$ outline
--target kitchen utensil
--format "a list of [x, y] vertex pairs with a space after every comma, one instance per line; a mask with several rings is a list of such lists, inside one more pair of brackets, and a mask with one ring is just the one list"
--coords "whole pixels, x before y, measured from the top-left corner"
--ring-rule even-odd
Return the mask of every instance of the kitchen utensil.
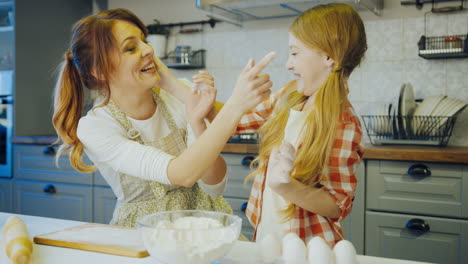
[[368, 125], [370, 129], [374, 131], [377, 135], [381, 135], [383, 136], [387, 135], [391, 135], [392, 131], [392, 127], [391, 120], [389, 113], [389, 110], [391, 106], [391, 104], [384, 103], [386, 104], [382, 104], [378, 107], [378, 111], [376, 112], [377, 116], [369, 121]]
[[406, 83], [402, 92], [401, 97], [400, 112], [402, 120], [401, 121], [403, 130], [405, 135], [410, 136], [414, 133], [413, 132], [411, 128], [411, 124], [410, 120], [415, 110], [416, 106], [413, 89], [412, 85], [410, 83]]
[[242, 222], [241, 218], [235, 215], [209, 211], [191, 210], [182, 210], [180, 211], [171, 211], [156, 213], [140, 217], [137, 221], [137, 225], [139, 228], [146, 248], [152, 257], [162, 264], [184, 264], [188, 263], [199, 264], [208, 264], [214, 261], [222, 259], [232, 247], [239, 237]]
[[87, 224], [65, 229], [50, 233], [36, 236], [34, 238], [35, 243], [90, 251], [130, 257], [141, 258], [149, 255], [144, 246], [139, 233], [137, 229], [100, 224], [88, 223]]

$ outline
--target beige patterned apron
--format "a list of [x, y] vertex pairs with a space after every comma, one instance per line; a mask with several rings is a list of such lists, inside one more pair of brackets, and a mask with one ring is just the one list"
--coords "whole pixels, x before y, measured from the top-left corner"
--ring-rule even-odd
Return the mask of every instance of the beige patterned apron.
[[[228, 202], [221, 196], [215, 199], [212, 198], [207, 194], [196, 184], [189, 188], [176, 185], [169, 185], [146, 180], [121, 173], [120, 176], [120, 182], [124, 198], [117, 202], [113, 218], [110, 224], [131, 227], [135, 227], [137, 218], [141, 216], [161, 211], [182, 210], [202, 210], [222, 212], [232, 214], [232, 210]], [[187, 148], [186, 139], [186, 130], [177, 127], [175, 122], [168, 110], [164, 102], [157, 93], [153, 91], [153, 96], [158, 108], [171, 131], [168, 136], [156, 140], [156, 141], [144, 143], [141, 139], [139, 132], [135, 130], [126, 115], [120, 111], [116, 104], [112, 100], [107, 104], [107, 109], [120, 124], [125, 128], [130, 139], [134, 140], [144, 145], [148, 145], [159, 149], [173, 156], [177, 156]]]

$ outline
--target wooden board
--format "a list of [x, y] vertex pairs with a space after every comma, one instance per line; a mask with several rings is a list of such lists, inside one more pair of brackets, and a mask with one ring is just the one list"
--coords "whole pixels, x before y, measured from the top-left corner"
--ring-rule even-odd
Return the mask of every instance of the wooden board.
[[135, 229], [101, 224], [89, 223], [57, 231], [55, 232], [34, 236], [34, 243], [91, 251], [115, 255], [140, 258], [145, 257], [149, 255], [144, 246], [140, 236], [139, 230]]

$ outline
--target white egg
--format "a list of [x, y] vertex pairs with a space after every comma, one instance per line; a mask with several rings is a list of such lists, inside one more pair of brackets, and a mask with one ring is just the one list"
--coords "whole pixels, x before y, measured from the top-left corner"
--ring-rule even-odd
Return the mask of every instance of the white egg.
[[331, 249], [327, 243], [320, 237], [316, 236], [309, 241], [307, 245], [308, 251], [308, 263], [311, 264], [333, 264], [334, 262], [334, 255]]
[[269, 234], [266, 236], [259, 242], [261, 258], [264, 263], [274, 263], [279, 259], [281, 258], [282, 253], [281, 244], [278, 238], [277, 237], [271, 234]]
[[306, 246], [301, 238], [300, 238], [294, 233], [289, 233], [284, 236], [282, 240], [283, 250], [283, 260], [285, 264], [301, 264], [306, 263], [307, 255], [307, 251]]
[[335, 245], [333, 250], [335, 254], [336, 264], [357, 264], [356, 251], [353, 245], [350, 241], [344, 240], [342, 240]]

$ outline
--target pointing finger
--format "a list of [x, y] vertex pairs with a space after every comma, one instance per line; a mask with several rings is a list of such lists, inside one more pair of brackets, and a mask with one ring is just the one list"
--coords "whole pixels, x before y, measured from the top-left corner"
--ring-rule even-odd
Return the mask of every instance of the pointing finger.
[[251, 58], [250, 58], [243, 70], [243, 72], [245, 72], [252, 68], [254, 63], [254, 60]]
[[250, 72], [251, 76], [255, 77], [262, 71], [263, 71], [266, 66], [276, 57], [276, 53], [274, 52], [270, 52], [257, 64], [253, 66]]

